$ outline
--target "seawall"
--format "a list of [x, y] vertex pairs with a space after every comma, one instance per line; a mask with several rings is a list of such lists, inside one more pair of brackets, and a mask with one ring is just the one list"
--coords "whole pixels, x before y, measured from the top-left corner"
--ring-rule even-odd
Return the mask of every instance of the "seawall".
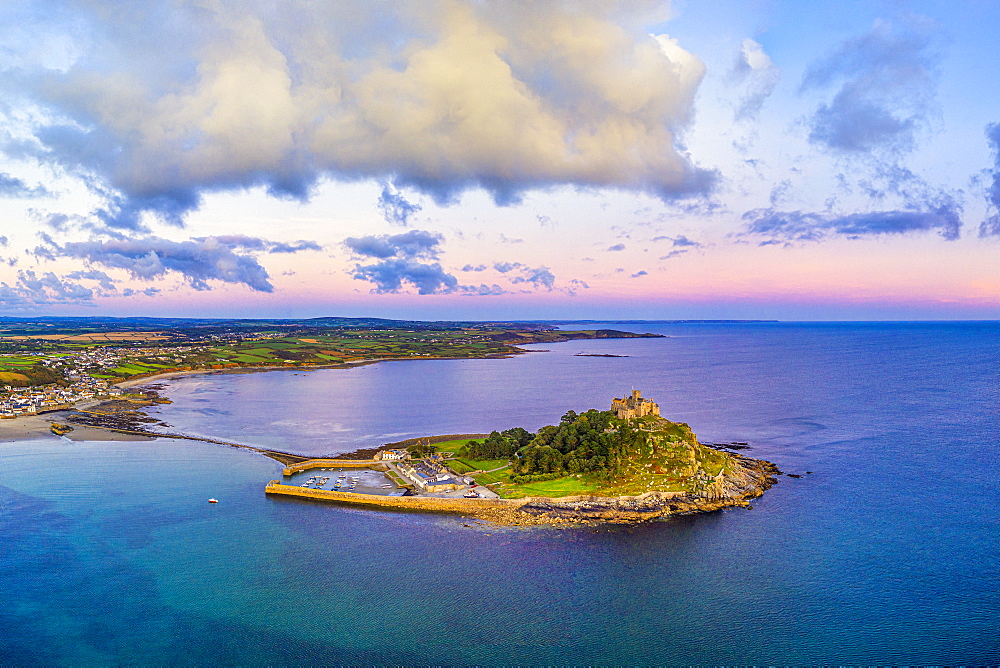
[[272, 479], [264, 489], [267, 494], [295, 496], [319, 500], [393, 508], [425, 511], [473, 514], [478, 510], [492, 510], [498, 508], [518, 508], [528, 500], [447, 498], [415, 496], [388, 496], [318, 489], [283, 484], [279, 481]]
[[351, 460], [329, 459], [310, 459], [310, 460], [295, 464], [291, 464], [283, 469], [283, 476], [289, 476], [304, 471], [316, 468], [374, 468], [377, 466], [385, 467], [384, 462], [376, 460]]

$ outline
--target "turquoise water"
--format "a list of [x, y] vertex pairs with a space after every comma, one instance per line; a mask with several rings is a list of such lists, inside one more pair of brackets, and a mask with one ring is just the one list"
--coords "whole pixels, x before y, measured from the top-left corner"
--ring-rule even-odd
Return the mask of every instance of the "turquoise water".
[[[0, 664], [631, 663], [997, 663], [1000, 659], [1000, 512], [997, 508], [1000, 466], [1000, 327], [996, 324], [843, 324], [675, 325], [642, 328], [671, 335], [657, 340], [583, 341], [543, 346], [550, 351], [503, 360], [386, 363], [357, 369], [188, 378], [169, 381], [160, 417], [181, 430], [316, 454], [342, 452], [408, 436], [547, 424], [571, 408], [602, 406], [634, 385], [659, 402], [666, 416], [687, 421], [704, 440], [750, 441], [751, 455], [769, 459], [802, 479], [784, 478], [749, 510], [734, 510], [635, 527], [561, 530], [466, 528], [461, 517], [375, 512], [263, 496], [263, 484], [281, 473], [279, 464], [246, 451], [194, 442], [72, 443], [55, 437], [0, 447]], [[577, 352], [627, 354], [627, 358], [573, 357]]]

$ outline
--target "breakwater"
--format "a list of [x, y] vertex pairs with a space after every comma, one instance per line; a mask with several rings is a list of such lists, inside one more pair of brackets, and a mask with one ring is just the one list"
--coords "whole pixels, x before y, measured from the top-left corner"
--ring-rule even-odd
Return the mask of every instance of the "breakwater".
[[331, 459], [310, 459], [310, 460], [286, 466], [283, 470], [283, 476], [289, 476], [304, 471], [316, 468], [329, 468], [333, 467], [342, 468], [385, 468], [385, 463], [377, 460], [353, 460]]
[[426, 511], [471, 514], [478, 510], [503, 508], [517, 508], [526, 503], [526, 499], [511, 500], [507, 499], [473, 499], [415, 496], [393, 496], [368, 494], [309, 488], [284, 484], [277, 480], [271, 480], [264, 489], [267, 494], [294, 496], [328, 501], [377, 506], [388, 508], [404, 509]]

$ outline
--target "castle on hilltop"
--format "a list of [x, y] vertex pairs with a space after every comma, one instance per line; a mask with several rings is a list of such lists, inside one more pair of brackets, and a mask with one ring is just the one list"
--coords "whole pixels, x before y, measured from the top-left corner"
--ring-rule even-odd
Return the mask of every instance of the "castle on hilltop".
[[621, 419], [628, 419], [646, 416], [648, 415], [659, 416], [660, 413], [658, 404], [648, 399], [642, 398], [639, 390], [632, 389], [631, 395], [624, 398], [614, 398], [611, 403], [610, 411], [617, 417]]

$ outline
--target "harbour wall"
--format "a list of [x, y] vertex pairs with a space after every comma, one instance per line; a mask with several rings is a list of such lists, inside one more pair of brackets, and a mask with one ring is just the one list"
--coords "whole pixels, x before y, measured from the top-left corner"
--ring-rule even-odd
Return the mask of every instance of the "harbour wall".
[[296, 473], [316, 468], [374, 468], [377, 466], [385, 466], [384, 462], [376, 460], [352, 460], [330, 459], [312, 459], [299, 463], [289, 465], [283, 469], [283, 476], [289, 476]]
[[376, 495], [309, 488], [291, 485], [285, 485], [276, 480], [271, 480], [265, 488], [267, 494], [295, 496], [319, 500], [423, 511], [465, 513], [486, 509], [507, 508], [515, 509], [525, 504], [528, 499], [477, 499], [410, 496], [394, 496]]
[[527, 505], [543, 505], [549, 510], [578, 510], [582, 507], [595, 505], [608, 506], [658, 504], [670, 499], [679, 499], [687, 495], [681, 492], [654, 492], [632, 497], [610, 497], [576, 496], [555, 498], [541, 497], [528, 497], [516, 499], [452, 498], [417, 496], [388, 496], [308, 488], [284, 484], [277, 480], [271, 480], [265, 488], [267, 494], [295, 496], [318, 500], [410, 510], [472, 514], [477, 512], [502, 509], [517, 510]]

